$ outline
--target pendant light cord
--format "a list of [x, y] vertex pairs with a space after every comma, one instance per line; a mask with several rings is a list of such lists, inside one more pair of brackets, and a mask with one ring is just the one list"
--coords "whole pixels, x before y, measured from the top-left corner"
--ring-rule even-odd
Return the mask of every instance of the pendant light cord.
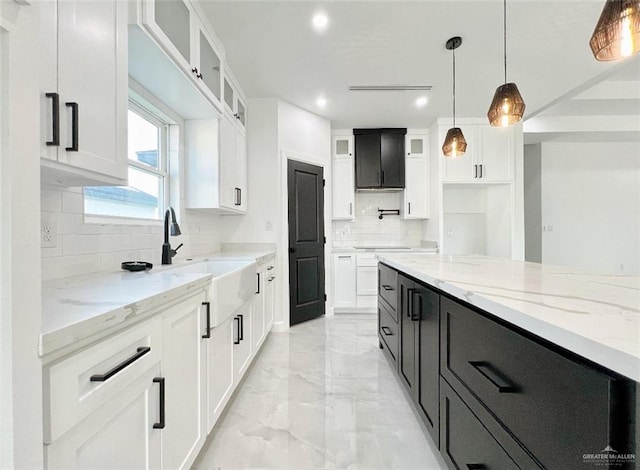
[[455, 69], [455, 47], [452, 48], [453, 60], [453, 126], [455, 129], [455, 103], [456, 105], [455, 98], [456, 94], [455, 93], [455, 76], [456, 78]]
[[507, 83], [507, 26], [506, 2], [506, 0], [504, 0], [503, 5], [503, 40], [504, 62], [504, 83]]

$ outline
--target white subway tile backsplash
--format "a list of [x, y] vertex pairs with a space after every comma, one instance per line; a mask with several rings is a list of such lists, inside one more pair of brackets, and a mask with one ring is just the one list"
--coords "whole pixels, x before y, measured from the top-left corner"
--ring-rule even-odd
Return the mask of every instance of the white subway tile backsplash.
[[388, 209], [393, 210], [402, 208], [402, 192], [383, 192], [379, 193], [367, 192], [357, 192], [355, 198], [356, 216], [353, 221], [333, 221], [333, 243], [335, 247], [354, 246], [419, 246], [422, 235], [422, 224], [420, 220], [405, 220], [397, 215], [385, 215], [382, 220], [378, 218], [379, 214], [378, 209]]
[[[86, 223], [83, 211], [83, 198], [81, 188], [61, 189], [44, 186], [41, 190], [41, 217], [51, 220], [55, 220], [58, 233], [56, 248], [42, 248], [42, 280], [49, 280], [95, 272], [120, 270], [121, 261], [134, 260], [148, 261], [156, 265], [161, 265], [161, 248], [163, 241], [163, 224], [158, 222], [149, 224], [135, 225], [123, 225], [104, 223]], [[190, 211], [183, 211], [177, 215], [183, 235], [170, 238], [172, 247], [184, 243], [174, 261], [220, 251], [220, 215]]]

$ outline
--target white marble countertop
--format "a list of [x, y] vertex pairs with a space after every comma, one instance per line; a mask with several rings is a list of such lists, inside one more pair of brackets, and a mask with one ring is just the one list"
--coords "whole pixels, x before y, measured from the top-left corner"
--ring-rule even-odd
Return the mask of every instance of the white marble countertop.
[[171, 269], [209, 259], [249, 259], [263, 262], [274, 256], [274, 250], [256, 250], [214, 253], [193, 258], [165, 266], [156, 266], [149, 271], [137, 272], [122, 271], [106, 273], [99, 273], [44, 282], [42, 286], [42, 331], [39, 341], [39, 355], [44, 356], [109, 329], [122, 328], [137, 321], [153, 309], [190, 292], [207, 286], [212, 274], [194, 273], [173, 273]]
[[477, 256], [460, 256], [405, 254], [379, 254], [380, 261], [508, 322], [620, 374], [640, 382], [640, 277], [592, 274], [570, 268]]
[[416, 252], [421, 253], [437, 253], [437, 248], [417, 247], [395, 247], [391, 246], [387, 247], [359, 247], [332, 247], [332, 253], [408, 253], [412, 253]]

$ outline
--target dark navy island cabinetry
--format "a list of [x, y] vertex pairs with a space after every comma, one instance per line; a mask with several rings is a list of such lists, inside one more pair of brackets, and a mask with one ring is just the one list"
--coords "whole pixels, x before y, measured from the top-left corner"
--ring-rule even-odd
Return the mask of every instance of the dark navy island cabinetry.
[[[594, 467], [588, 454], [597, 454], [608, 447], [617, 451], [616, 455], [636, 453], [636, 382], [597, 365], [459, 300], [384, 264], [379, 263], [379, 334], [380, 342], [447, 465], [453, 469], [577, 469]], [[616, 462], [615, 468], [636, 468], [633, 458], [629, 463]]]

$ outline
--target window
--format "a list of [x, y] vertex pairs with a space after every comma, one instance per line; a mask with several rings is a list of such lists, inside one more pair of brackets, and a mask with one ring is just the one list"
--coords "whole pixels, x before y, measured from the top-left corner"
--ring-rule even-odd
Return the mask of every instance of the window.
[[162, 218], [166, 203], [168, 178], [167, 173], [168, 124], [135, 102], [130, 100], [128, 114], [128, 186], [101, 186], [84, 188], [84, 211], [86, 215], [119, 217], [158, 220]]

